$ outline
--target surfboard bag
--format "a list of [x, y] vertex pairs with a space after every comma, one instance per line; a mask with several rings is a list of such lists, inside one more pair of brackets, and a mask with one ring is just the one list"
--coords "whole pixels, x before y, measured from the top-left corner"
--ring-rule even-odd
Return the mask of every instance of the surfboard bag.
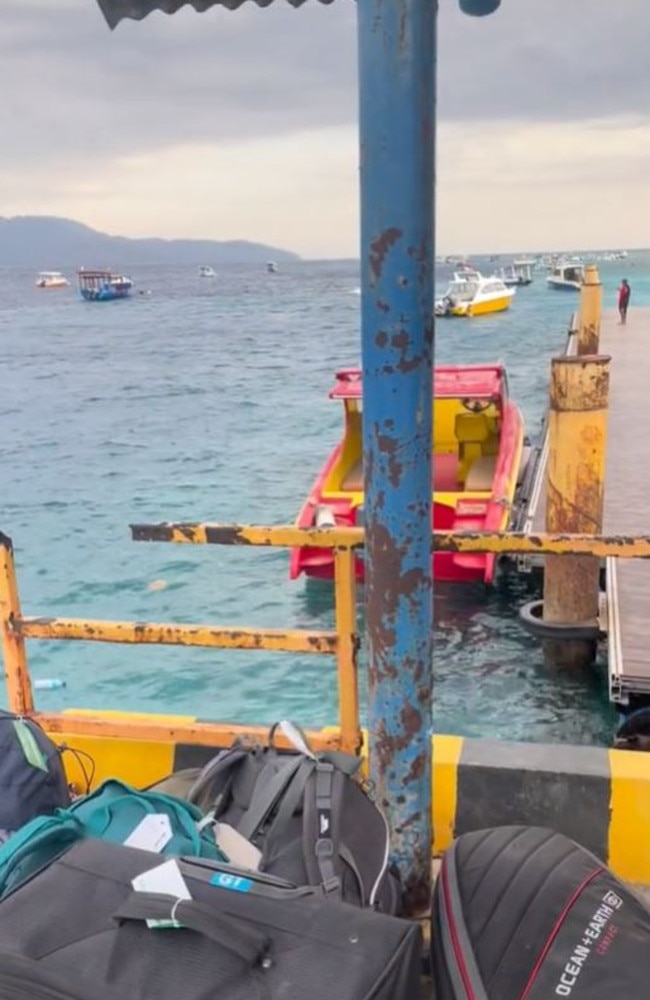
[[421, 932], [418, 924], [330, 899], [322, 887], [295, 887], [284, 881], [205, 858], [179, 860], [105, 841], [87, 839], [74, 845], [67, 853], [0, 901], [0, 997], [4, 1000], [334, 1000], [418, 1000], [420, 993]]
[[650, 994], [650, 914], [638, 899], [597, 858], [560, 834], [536, 827], [504, 827], [462, 835], [445, 855], [435, 889], [432, 913], [432, 964], [437, 1000], [554, 1000], [565, 997], [574, 1000], [610, 1000], [614, 997], [641, 998]]

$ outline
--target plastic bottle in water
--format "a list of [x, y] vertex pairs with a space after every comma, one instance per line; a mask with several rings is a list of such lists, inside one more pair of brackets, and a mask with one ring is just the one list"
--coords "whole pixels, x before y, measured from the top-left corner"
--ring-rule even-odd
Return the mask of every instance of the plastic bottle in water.
[[56, 678], [44, 678], [40, 679], [34, 679], [33, 686], [35, 690], [57, 690], [66, 687], [66, 683], [64, 680]]

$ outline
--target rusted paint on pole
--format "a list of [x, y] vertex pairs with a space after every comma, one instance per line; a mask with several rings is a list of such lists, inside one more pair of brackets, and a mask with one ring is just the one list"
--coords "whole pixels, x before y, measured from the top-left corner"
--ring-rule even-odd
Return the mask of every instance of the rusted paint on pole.
[[15, 629], [15, 622], [21, 618], [21, 610], [15, 570], [13, 544], [9, 537], [0, 532], [0, 646], [3, 655], [5, 680], [10, 711], [23, 715], [33, 711], [34, 705], [24, 639]]
[[393, 856], [403, 877], [406, 909], [412, 913], [425, 910], [430, 902], [431, 811], [432, 623], [431, 496], [434, 230], [434, 177], [435, 33], [437, 4], [413, 0], [358, 0], [360, 118], [363, 416], [366, 545], [365, 554], [366, 615], [369, 650], [369, 734], [371, 775], [381, 807], [385, 810], [391, 827]]
[[[599, 534], [602, 530], [610, 360], [608, 356], [586, 355], [581, 357], [560, 357], [552, 359], [549, 422], [549, 452], [546, 521], [547, 532]], [[594, 556], [549, 556], [545, 558], [543, 609], [543, 622], [570, 625], [595, 622], [598, 614], [600, 561]], [[546, 659], [556, 665], [576, 668], [586, 666], [594, 660], [595, 648], [594, 639], [576, 639], [568, 641], [544, 643]]]
[[581, 356], [588, 355], [597, 355], [599, 350], [599, 342], [602, 311], [602, 301], [603, 293], [598, 270], [595, 265], [586, 265], [584, 272], [584, 277], [580, 295], [580, 302], [577, 344], [577, 354]]

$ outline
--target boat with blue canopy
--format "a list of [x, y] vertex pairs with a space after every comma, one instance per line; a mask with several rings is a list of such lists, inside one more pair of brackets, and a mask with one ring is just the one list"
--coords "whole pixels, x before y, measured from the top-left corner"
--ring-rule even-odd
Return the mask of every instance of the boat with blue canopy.
[[82, 297], [87, 301], [111, 301], [128, 297], [132, 291], [133, 285], [131, 278], [123, 275], [118, 275], [108, 270], [93, 270], [79, 269], [78, 274], [79, 289]]

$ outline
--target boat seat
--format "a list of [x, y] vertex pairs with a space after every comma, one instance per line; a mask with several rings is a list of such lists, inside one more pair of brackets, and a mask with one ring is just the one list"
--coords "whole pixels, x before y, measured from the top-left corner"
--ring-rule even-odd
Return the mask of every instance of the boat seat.
[[468, 413], [457, 413], [454, 425], [454, 431], [459, 444], [459, 465], [458, 478], [461, 483], [465, 483], [471, 467], [477, 460], [482, 458], [484, 453], [484, 444], [490, 439], [490, 426], [487, 417], [481, 413]]
[[492, 492], [497, 455], [484, 455], [475, 460], [470, 467], [465, 482], [465, 490], [469, 491], [486, 492]]
[[349, 470], [341, 482], [341, 490], [348, 492], [362, 492], [364, 488], [363, 462], [360, 458]]

